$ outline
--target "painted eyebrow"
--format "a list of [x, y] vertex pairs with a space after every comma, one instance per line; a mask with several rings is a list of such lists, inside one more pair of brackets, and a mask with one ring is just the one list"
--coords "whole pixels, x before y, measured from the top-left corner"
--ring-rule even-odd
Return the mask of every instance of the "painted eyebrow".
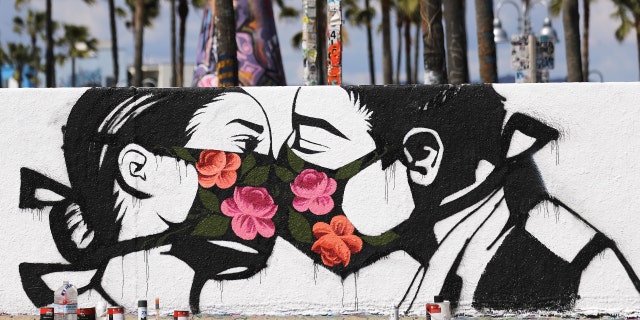
[[227, 125], [234, 123], [237, 123], [250, 129], [260, 134], [264, 133], [264, 127], [260, 125], [244, 120], [240, 119], [236, 119], [227, 123]]
[[295, 113], [293, 113], [292, 120], [298, 127], [302, 125], [319, 128], [329, 132], [344, 139], [351, 140], [327, 121], [322, 119], [305, 116]]

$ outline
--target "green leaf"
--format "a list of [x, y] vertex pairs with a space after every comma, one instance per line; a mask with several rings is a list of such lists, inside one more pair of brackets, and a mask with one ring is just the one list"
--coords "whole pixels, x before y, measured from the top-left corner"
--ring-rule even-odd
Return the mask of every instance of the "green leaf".
[[202, 220], [195, 228], [191, 235], [196, 236], [201, 236], [210, 238], [223, 236], [227, 232], [231, 219], [227, 217], [218, 215], [210, 215]]
[[180, 159], [190, 162], [194, 163], [198, 162], [185, 148], [179, 147], [172, 147], [173, 150]]
[[362, 235], [361, 237], [364, 241], [370, 245], [375, 246], [380, 246], [385, 245], [399, 238], [399, 235], [394, 232], [390, 230], [378, 236], [368, 236]]
[[291, 149], [287, 149], [287, 156], [289, 164], [289, 165], [295, 172], [299, 173], [303, 170], [304, 166], [304, 160], [303, 160], [294, 153]]
[[279, 185], [277, 184], [276, 183], [274, 187], [273, 185], [273, 189], [270, 194], [275, 198], [280, 196], [280, 194], [281, 190]]
[[289, 217], [288, 224], [289, 230], [294, 239], [299, 242], [306, 243], [310, 243], [313, 241], [312, 234], [312, 230], [310, 225], [308, 221], [302, 215], [291, 208], [289, 208]]
[[201, 201], [205, 208], [212, 212], [215, 212], [220, 213], [220, 202], [217, 196], [212, 192], [208, 190], [203, 188], [199, 188], [198, 191], [198, 195]]
[[288, 183], [292, 181], [295, 177], [294, 173], [293, 173], [287, 169], [276, 165], [275, 168], [275, 173], [278, 178], [282, 181]]
[[242, 176], [245, 174], [256, 165], [256, 160], [253, 154], [249, 154], [242, 162], [241, 168], [241, 172], [240, 175]]
[[336, 173], [335, 178], [338, 179], [347, 179], [352, 177], [359, 172], [360, 169], [362, 165], [362, 160], [357, 160], [339, 169]]
[[270, 167], [268, 166], [258, 166], [248, 172], [246, 176], [243, 181], [245, 185], [254, 186], [260, 186], [264, 185], [268, 178]]

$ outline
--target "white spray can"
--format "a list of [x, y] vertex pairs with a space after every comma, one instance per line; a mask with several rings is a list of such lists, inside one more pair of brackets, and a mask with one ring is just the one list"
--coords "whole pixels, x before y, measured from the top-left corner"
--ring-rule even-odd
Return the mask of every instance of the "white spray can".
[[427, 303], [426, 308], [427, 320], [451, 320], [451, 315], [450, 302], [445, 300], [440, 296], [434, 296], [434, 303]]

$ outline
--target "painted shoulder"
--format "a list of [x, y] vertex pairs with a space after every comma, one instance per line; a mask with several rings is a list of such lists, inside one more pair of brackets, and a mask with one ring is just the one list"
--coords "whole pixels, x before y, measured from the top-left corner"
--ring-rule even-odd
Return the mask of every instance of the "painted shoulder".
[[596, 231], [579, 218], [572, 213], [561, 207], [549, 201], [543, 201], [530, 211], [525, 227], [526, 231], [548, 248], [552, 252], [567, 262], [572, 262], [581, 250], [594, 238]]

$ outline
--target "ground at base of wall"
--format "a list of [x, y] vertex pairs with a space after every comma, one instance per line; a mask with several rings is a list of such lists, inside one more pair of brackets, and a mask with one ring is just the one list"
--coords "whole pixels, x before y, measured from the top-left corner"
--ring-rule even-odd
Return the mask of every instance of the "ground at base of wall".
[[[281, 320], [291, 320], [295, 319], [316, 320], [388, 320], [390, 316], [382, 315], [377, 315], [358, 314], [354, 315], [336, 315], [314, 316], [268, 316], [240, 315], [196, 316], [192, 316], [190, 320]], [[608, 317], [570, 318], [544, 317], [539, 317], [529, 316], [527, 317], [456, 317], [452, 319], [461, 320], [467, 319], [480, 320], [490, 320], [494, 319], [515, 320], [515, 319], [522, 320], [526, 319], [529, 320], [565, 320], [569, 319], [582, 320], [588, 320], [599, 319], [603, 320], [626, 319], [636, 319], [638, 318], [615, 317]], [[0, 314], [0, 320], [39, 320], [39, 316], [35, 315], [16, 315]], [[412, 316], [400, 317], [401, 320], [424, 320], [426, 317]], [[138, 315], [132, 314], [127, 314], [124, 320], [136, 320]], [[161, 317], [160, 320], [171, 320], [173, 317]], [[146, 319], [154, 320], [154, 316]]]

